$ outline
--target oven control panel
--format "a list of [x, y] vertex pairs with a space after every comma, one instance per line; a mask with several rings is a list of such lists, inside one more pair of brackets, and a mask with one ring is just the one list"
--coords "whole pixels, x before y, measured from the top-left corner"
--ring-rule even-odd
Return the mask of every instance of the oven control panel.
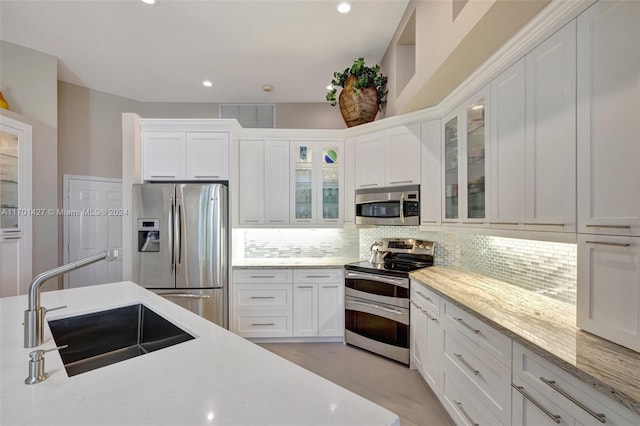
[[413, 239], [403, 239], [391, 238], [389, 239], [381, 239], [380, 242], [382, 244], [379, 249], [380, 251], [384, 251], [406, 253], [412, 253], [429, 255], [434, 256], [435, 242]]

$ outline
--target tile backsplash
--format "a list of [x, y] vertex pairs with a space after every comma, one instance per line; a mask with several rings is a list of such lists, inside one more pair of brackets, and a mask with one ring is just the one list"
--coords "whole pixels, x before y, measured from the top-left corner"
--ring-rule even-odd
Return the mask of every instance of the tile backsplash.
[[405, 237], [434, 241], [436, 245], [434, 264], [457, 267], [515, 285], [570, 304], [576, 304], [576, 244], [519, 239], [451, 232], [421, 232], [418, 227], [384, 227], [332, 229], [233, 229], [234, 258], [323, 258], [328, 257], [367, 260], [370, 255], [370, 245], [379, 238]]
[[408, 237], [428, 240], [436, 242], [435, 264], [457, 267], [484, 275], [539, 293], [548, 297], [575, 305], [576, 301], [576, 244], [507, 238], [461, 233], [435, 232], [421, 232], [418, 227], [378, 227], [360, 229], [360, 242], [359, 247], [360, 257], [364, 259], [369, 257], [371, 243], [379, 238]]

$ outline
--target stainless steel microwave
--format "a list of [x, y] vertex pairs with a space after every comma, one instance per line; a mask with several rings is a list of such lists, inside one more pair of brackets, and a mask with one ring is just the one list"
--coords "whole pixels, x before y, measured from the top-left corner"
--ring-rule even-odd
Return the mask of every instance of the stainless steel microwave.
[[420, 223], [419, 212], [420, 214], [420, 198], [419, 200], [420, 189], [419, 185], [408, 185], [395, 187], [359, 189], [355, 191], [355, 198], [356, 224], [369, 225], [399, 225], [418, 226]]

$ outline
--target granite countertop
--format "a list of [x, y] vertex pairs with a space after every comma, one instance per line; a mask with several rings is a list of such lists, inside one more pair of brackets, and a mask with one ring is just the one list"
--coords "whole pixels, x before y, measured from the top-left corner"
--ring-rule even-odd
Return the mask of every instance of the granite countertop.
[[[344, 426], [399, 425], [399, 416], [240, 337], [131, 282], [123, 282], [42, 293], [42, 305], [51, 308], [65, 304], [69, 307], [47, 314], [47, 320], [61, 318], [139, 303], [143, 304], [196, 337], [192, 340], [88, 372], [68, 377], [58, 351], [45, 353], [45, 368], [50, 376], [46, 381], [32, 385], [23, 384], [28, 372], [28, 354], [35, 349], [23, 348], [23, 313], [27, 306], [27, 296], [0, 298], [0, 378], [0, 425], [181, 425], [340, 425]], [[45, 320], [44, 343], [37, 349], [49, 349], [55, 346], [48, 324]]]
[[336, 258], [328, 257], [326, 258], [254, 258], [236, 259], [232, 260], [232, 268], [237, 269], [247, 269], [258, 268], [269, 269], [292, 268], [317, 269], [343, 268], [345, 264], [359, 261], [361, 259], [355, 258]]
[[636, 413], [640, 414], [640, 353], [633, 351], [576, 328], [576, 313], [575, 306], [548, 298], [530, 291], [481, 275], [443, 266], [435, 266], [410, 273], [410, 277], [426, 285], [459, 307], [483, 320], [492, 326], [543, 357]]

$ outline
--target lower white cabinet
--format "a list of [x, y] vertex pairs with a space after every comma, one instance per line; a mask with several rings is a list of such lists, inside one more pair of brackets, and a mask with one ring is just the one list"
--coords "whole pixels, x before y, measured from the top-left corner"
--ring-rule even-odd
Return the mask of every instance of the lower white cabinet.
[[442, 384], [440, 363], [443, 349], [443, 332], [440, 321], [439, 309], [440, 297], [416, 281], [412, 281], [411, 285], [410, 332], [410, 360], [412, 368], [416, 368], [437, 396], [442, 397]]
[[344, 333], [344, 281], [342, 269], [234, 269], [233, 274], [233, 313], [232, 330], [243, 337], [254, 338], [330, 337], [341, 337]]
[[320, 269], [303, 269], [294, 271], [294, 302], [293, 307], [294, 321], [294, 337], [335, 336], [342, 336], [344, 332], [344, 282], [342, 270]]
[[640, 351], [640, 237], [629, 237], [586, 234], [578, 234], [577, 259], [577, 327], [636, 351]]
[[602, 394], [594, 390], [588, 385], [558, 368], [545, 359], [519, 344], [514, 343], [513, 357], [513, 425], [572, 424], [588, 426], [605, 424], [609, 426], [636, 425], [640, 424], [640, 416], [626, 409], [607, 398]]
[[23, 274], [23, 261], [21, 261], [23, 237], [17, 233], [13, 235], [0, 235], [0, 297], [17, 296], [26, 292], [28, 288], [22, 288], [24, 279]]

